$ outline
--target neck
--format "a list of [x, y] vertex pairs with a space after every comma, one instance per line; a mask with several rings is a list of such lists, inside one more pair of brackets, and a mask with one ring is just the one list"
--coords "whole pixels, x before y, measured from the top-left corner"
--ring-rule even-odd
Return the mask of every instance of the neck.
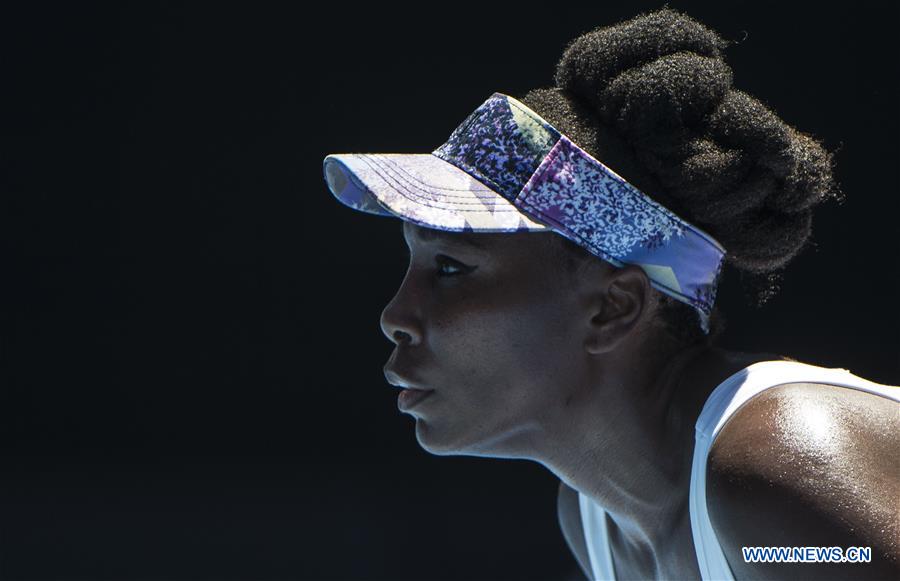
[[645, 363], [650, 360], [643, 357], [627, 368], [627, 378], [608, 375], [586, 394], [587, 401], [570, 408], [576, 419], [569, 418], [558, 454], [546, 465], [571, 487], [590, 497], [608, 513], [613, 523], [614, 535], [624, 555], [634, 555], [634, 562], [657, 570], [661, 558], [669, 551], [677, 551], [676, 542], [690, 536], [688, 498], [694, 439], [694, 425], [708, 394], [708, 386], [701, 380], [699, 371], [708, 366], [715, 355], [715, 348], [695, 347], [684, 350], [654, 366]]

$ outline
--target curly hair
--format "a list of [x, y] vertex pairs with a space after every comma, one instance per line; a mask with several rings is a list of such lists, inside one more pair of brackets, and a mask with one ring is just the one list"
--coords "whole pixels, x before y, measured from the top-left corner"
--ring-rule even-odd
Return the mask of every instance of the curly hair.
[[[832, 175], [833, 157], [816, 139], [791, 127], [757, 99], [733, 86], [732, 72], [721, 53], [730, 43], [696, 20], [667, 7], [609, 26], [599, 27], [570, 41], [557, 65], [554, 87], [533, 89], [519, 99], [641, 191], [716, 238], [726, 249], [725, 267], [737, 270], [751, 302], [760, 307], [776, 294], [783, 269], [810, 240], [813, 207], [830, 198], [842, 201], [844, 197]], [[662, 294], [660, 317], [664, 329], [682, 344], [712, 343], [724, 329], [724, 319], [717, 306], [711, 315], [709, 336], [702, 333], [694, 308]], [[570, 265], [594, 256], [560, 236], [553, 236]]]

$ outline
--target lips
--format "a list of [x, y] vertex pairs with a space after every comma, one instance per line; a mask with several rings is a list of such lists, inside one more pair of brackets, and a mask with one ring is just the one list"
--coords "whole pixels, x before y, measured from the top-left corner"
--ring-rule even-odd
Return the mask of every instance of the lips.
[[401, 391], [398, 397], [398, 408], [402, 411], [408, 411], [433, 394], [434, 390], [426, 388], [419, 382], [415, 382], [410, 379], [410, 375], [405, 374], [400, 371], [395, 361], [394, 352], [383, 370], [387, 382], [396, 387], [401, 388]]
[[388, 383], [398, 388], [422, 390], [427, 391], [434, 391], [415, 381], [410, 378], [412, 374], [403, 372], [400, 367], [395, 363], [393, 355], [383, 369], [385, 378]]
[[426, 389], [423, 387], [415, 384], [401, 375], [391, 367], [385, 366], [384, 371], [384, 375], [387, 382], [396, 387], [408, 389]]
[[409, 388], [411, 389], [403, 389], [398, 397], [398, 408], [402, 411], [406, 411], [418, 405], [421, 401], [426, 400], [429, 396], [433, 395], [433, 390], [422, 390]]

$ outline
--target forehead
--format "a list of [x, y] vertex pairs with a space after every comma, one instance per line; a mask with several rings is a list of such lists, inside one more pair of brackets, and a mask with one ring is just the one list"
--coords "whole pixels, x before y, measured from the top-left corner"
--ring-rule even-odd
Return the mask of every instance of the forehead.
[[416, 246], [426, 248], [431, 245], [445, 246], [463, 251], [470, 251], [486, 259], [499, 260], [508, 265], [527, 263], [532, 268], [541, 267], [548, 258], [555, 264], [559, 263], [556, 246], [551, 243], [555, 236], [551, 231], [537, 232], [458, 232], [427, 228], [404, 221], [402, 230], [405, 241], [411, 250]]
[[497, 245], [506, 235], [501, 233], [497, 234], [447, 231], [422, 227], [409, 222], [403, 222], [402, 227], [403, 235], [408, 243], [430, 243], [439, 242], [469, 246], [484, 250]]

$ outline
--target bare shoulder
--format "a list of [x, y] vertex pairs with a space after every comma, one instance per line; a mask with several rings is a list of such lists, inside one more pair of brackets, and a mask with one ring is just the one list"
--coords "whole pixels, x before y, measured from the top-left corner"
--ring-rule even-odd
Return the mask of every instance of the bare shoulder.
[[[737, 578], [900, 579], [900, 435], [900, 403], [875, 394], [826, 384], [794, 383], [768, 389], [747, 402], [725, 423], [710, 449], [707, 467], [707, 501], [711, 522], [728, 561]], [[740, 547], [799, 547], [871, 547], [872, 558], [869, 564], [850, 563], [792, 564], [745, 564]]]

